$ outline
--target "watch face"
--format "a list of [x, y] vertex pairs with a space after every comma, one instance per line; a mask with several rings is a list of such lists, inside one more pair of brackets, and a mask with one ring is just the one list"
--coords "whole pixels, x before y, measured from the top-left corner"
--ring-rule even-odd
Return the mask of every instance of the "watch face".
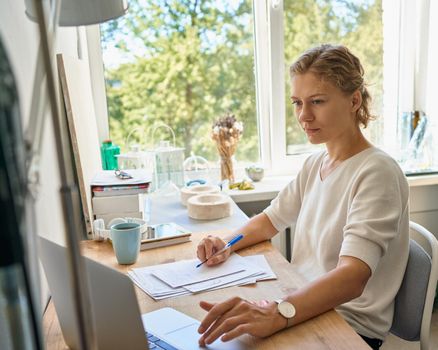
[[288, 319], [294, 317], [296, 312], [295, 307], [290, 303], [286, 301], [282, 301], [282, 302], [278, 304], [278, 309], [280, 313], [283, 317], [288, 318]]

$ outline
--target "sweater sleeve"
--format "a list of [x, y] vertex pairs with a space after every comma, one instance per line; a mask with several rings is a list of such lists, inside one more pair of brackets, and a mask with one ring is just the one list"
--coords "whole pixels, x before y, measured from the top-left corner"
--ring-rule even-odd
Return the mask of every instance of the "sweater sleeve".
[[357, 173], [354, 187], [349, 199], [349, 205], [347, 221], [343, 231], [344, 237], [339, 256], [353, 256], [365, 262], [374, 274], [374, 272], [381, 258], [386, 252], [390, 241], [399, 234], [399, 228], [401, 219], [408, 209], [408, 184], [397, 164], [373, 162]]

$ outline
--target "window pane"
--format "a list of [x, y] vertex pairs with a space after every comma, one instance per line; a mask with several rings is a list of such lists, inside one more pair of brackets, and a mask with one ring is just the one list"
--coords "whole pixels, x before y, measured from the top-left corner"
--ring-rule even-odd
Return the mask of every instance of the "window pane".
[[132, 141], [149, 148], [160, 139], [171, 140], [164, 129], [152, 141], [150, 132], [159, 121], [172, 127], [176, 135], [176, 145], [185, 148], [186, 157], [192, 152], [213, 161], [219, 159], [216, 147], [210, 136], [211, 128], [214, 122], [228, 112], [244, 123], [243, 136], [237, 148], [236, 160], [259, 161], [259, 148], [255, 94], [253, 27], [252, 2], [248, 0], [235, 1], [195, 0], [177, 1], [135, 0], [130, 2], [130, 8], [126, 16], [101, 26], [103, 54], [105, 68], [111, 139], [124, 148], [127, 134], [136, 127], [142, 127], [146, 133], [136, 132], [132, 134]]
[[[373, 99], [371, 113], [379, 118], [371, 122], [364, 132], [374, 144], [378, 145], [382, 143], [383, 129], [382, 113], [383, 109], [383, 41], [381, 0], [357, 0], [353, 1], [329, 0], [308, 0], [292, 1], [284, 1], [285, 60], [286, 66], [286, 96], [290, 97], [289, 74], [289, 65], [306, 49], [323, 43], [344, 44], [360, 59], [365, 70], [365, 80], [368, 84], [368, 88]], [[287, 154], [301, 153], [312, 148], [306, 136], [299, 126], [289, 99], [286, 98], [286, 132]]]

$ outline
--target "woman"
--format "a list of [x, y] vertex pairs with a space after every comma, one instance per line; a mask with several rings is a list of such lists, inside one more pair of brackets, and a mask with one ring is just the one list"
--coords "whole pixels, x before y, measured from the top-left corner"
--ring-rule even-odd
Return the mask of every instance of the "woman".
[[[208, 312], [199, 328], [201, 346], [209, 343], [220, 337], [224, 342], [245, 333], [264, 337], [335, 308], [373, 349], [379, 349], [392, 324], [394, 299], [402, 281], [408, 257], [409, 229], [408, 184], [396, 161], [372, 144], [362, 135], [361, 127], [366, 127], [371, 117], [369, 110], [370, 96], [364, 84], [362, 63], [344, 46], [323, 45], [306, 51], [291, 67], [291, 100], [295, 108], [297, 119], [312, 144], [325, 144], [327, 150], [310, 156], [297, 176], [272, 202], [270, 206], [233, 234], [243, 233], [244, 237], [231, 250], [237, 250], [271, 238], [278, 232], [295, 225], [292, 264], [310, 281], [306, 286], [276, 301], [248, 302], [237, 297], [217, 304], [201, 302], [201, 307]], [[206, 237], [197, 248], [198, 259], [204, 260], [223, 247], [226, 242], [218, 237]], [[208, 260], [208, 266], [216, 265], [227, 259], [232, 251], [228, 250]]]

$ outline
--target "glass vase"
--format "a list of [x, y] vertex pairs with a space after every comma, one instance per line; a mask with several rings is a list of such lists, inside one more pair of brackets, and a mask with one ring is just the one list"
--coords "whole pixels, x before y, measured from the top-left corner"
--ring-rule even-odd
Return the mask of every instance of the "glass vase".
[[230, 184], [234, 183], [235, 179], [234, 174], [234, 167], [233, 162], [234, 164], [233, 156], [229, 157], [228, 157], [221, 156], [220, 164], [221, 170], [221, 180], [229, 180]]

